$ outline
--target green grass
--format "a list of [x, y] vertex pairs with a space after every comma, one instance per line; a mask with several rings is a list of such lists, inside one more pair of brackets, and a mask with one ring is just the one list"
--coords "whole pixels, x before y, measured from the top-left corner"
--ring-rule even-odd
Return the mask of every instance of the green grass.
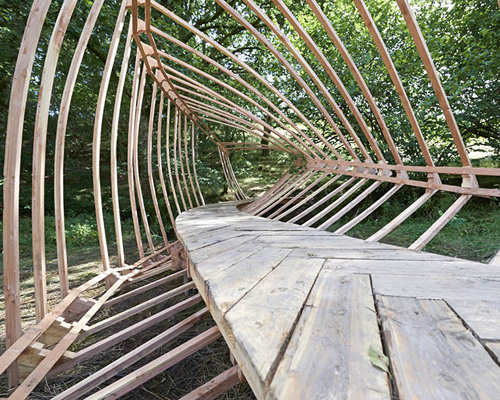
[[[489, 199], [473, 197], [464, 207], [438, 234], [423, 250], [430, 252], [482, 262], [488, 262], [499, 249], [500, 234], [500, 202], [496, 199]], [[417, 212], [384, 238], [381, 242], [404, 247], [408, 247], [436, 221], [458, 196], [451, 193], [438, 193], [420, 208]], [[412, 188], [403, 188], [375, 212], [347, 233], [350, 236], [366, 239], [388, 223], [405, 209], [422, 194], [423, 190]], [[361, 212], [384, 192], [390, 186], [382, 186], [381, 190], [376, 192], [357, 209], [349, 213], [334, 224], [327, 230], [334, 231]]]

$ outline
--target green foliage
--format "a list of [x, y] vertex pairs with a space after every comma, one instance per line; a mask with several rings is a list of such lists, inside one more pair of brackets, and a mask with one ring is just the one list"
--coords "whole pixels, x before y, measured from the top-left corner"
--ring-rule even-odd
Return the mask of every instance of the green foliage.
[[[498, 155], [500, 151], [500, 16], [496, 0], [411, 0], [412, 5], [467, 145], [471, 149], [484, 149]], [[66, 138], [65, 196], [69, 246], [95, 241], [94, 200], [92, 189], [91, 148], [96, 102], [109, 43], [120, 0], [105, 1], [84, 58], [73, 96]], [[267, 79], [296, 105], [321, 133], [335, 142], [335, 135], [304, 91], [269, 51], [215, 3], [202, 0], [173, 0], [162, 4], [229, 49]], [[423, 132], [438, 164], [452, 164], [456, 158], [451, 138], [420, 60], [395, 1], [367, 0], [367, 5], [384, 39], [412, 103]], [[421, 163], [420, 151], [396, 92], [365, 26], [351, 0], [320, 1], [322, 7], [360, 69], [406, 162], [412, 164]], [[31, 206], [31, 166], [34, 118], [39, 87], [48, 41], [62, 1], [56, 0], [52, 2], [40, 40], [28, 97], [22, 149], [20, 206], [23, 248], [29, 253], [31, 246], [29, 238]], [[55, 134], [61, 96], [74, 49], [92, 2], [79, 0], [64, 40], [56, 76], [48, 126], [46, 183], [47, 245], [52, 249], [55, 242], [53, 218], [53, 169]], [[5, 132], [11, 83], [19, 46], [32, 2], [0, 1], [0, 131]], [[383, 142], [381, 132], [351, 73], [304, 0], [285, 0], [288, 6], [324, 53], [344, 83], [379, 143]], [[267, 155], [256, 152], [233, 153], [231, 159], [237, 177], [248, 194], [257, 195], [271, 185], [294, 162], [294, 157], [273, 150]], [[254, 94], [213, 66], [166, 40], [158, 38], [157, 43], [161, 49], [209, 73], [258, 102], [264, 108], [258, 108], [234, 92], [179, 66], [174, 66], [181, 72], [214, 90], [273, 125], [278, 125], [263, 112], [269, 107]], [[310, 136], [312, 132], [263, 84], [212, 47], [172, 21], [154, 12], [152, 17], [159, 28], [209, 56], [244, 79], [276, 104]], [[215, 145], [198, 131], [197, 149], [199, 182], [207, 202], [214, 202], [228, 196]], [[132, 72], [129, 66], [119, 122], [118, 165], [122, 224], [131, 228], [131, 213], [128, 195], [126, 161], [128, 121]], [[361, 132], [345, 102], [320, 64], [272, 3], [256, 1], [298, 48], [325, 84], [360, 136]], [[109, 144], [107, 139], [111, 126], [111, 117], [123, 46], [122, 39], [112, 76], [103, 124], [103, 144], [101, 155], [102, 196], [107, 221], [112, 221], [109, 185]], [[325, 105], [325, 100], [307, 75], [281, 44], [240, 0], [229, 2], [282, 52]], [[223, 141], [259, 142], [260, 138], [207, 120], [206, 125]], [[385, 221], [416, 198], [417, 192], [406, 191], [407, 197], [382, 208]], [[464, 232], [479, 229], [471, 220], [455, 217], [446, 228]], [[146, 133], [150, 98], [149, 84], [144, 99], [140, 131]], [[437, 219], [436, 208], [424, 206], [421, 210], [422, 225], [415, 232], [426, 228], [426, 217]], [[145, 135], [140, 134], [140, 171], [145, 172]], [[152, 201], [146, 200], [147, 215], [154, 215]], [[146, 179], [142, 184], [146, 199], [150, 198], [148, 183]], [[115, 236], [111, 222], [107, 227], [109, 241]], [[390, 160], [388, 148], [382, 145], [383, 154]], [[5, 135], [0, 135], [0, 148], [4, 147]], [[477, 164], [489, 167], [486, 159]], [[483, 221], [486, 226], [500, 221]], [[497, 185], [498, 181], [490, 181], [487, 186]], [[153, 233], [158, 234], [159, 228], [153, 225]], [[282, 135], [290, 137], [281, 126]], [[166, 216], [164, 204], [160, 204], [162, 211]], [[338, 123], [333, 111], [326, 107]], [[1, 164], [5, 154], [0, 152]]]

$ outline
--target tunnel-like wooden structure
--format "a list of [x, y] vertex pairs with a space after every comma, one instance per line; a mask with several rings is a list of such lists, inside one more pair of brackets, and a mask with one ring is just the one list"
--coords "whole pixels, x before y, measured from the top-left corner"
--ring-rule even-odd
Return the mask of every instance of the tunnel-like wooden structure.
[[[38, 90], [32, 157], [32, 227], [35, 324], [22, 327], [19, 240], [19, 210], [21, 178], [21, 154], [27, 98], [40, 38], [51, 0], [34, 0], [22, 41], [12, 84], [5, 149], [3, 227], [3, 253], [6, 350], [0, 357], [0, 372], [7, 374], [12, 399], [27, 399], [38, 385], [113, 346], [205, 301], [206, 305], [135, 349], [57, 395], [58, 399], [80, 398], [93, 390], [89, 398], [120, 397], [223, 336], [235, 358], [234, 366], [184, 398], [214, 398], [245, 378], [258, 398], [495, 398], [500, 392], [500, 255], [488, 265], [426, 253], [421, 251], [474, 196], [500, 197], [500, 189], [479, 187], [477, 176], [500, 177], [500, 169], [473, 167], [430, 53], [408, 0], [395, 0], [433, 88], [461, 166], [436, 166], [407, 94], [379, 30], [363, 0], [353, 0], [394, 85], [417, 143], [424, 165], [405, 162], [384, 119], [384, 115], [356, 63], [316, 0], [306, 2], [355, 80], [378, 126], [371, 126], [320, 47], [282, 0], [273, 0], [274, 6], [306, 45], [330, 79], [323, 82], [313, 66], [270, 16], [252, 0], [235, 8], [223, 0], [215, 0], [224, 13], [245, 28], [301, 88], [327, 129], [308, 119], [289, 98], [244, 60], [156, 0], [123, 0], [110, 36], [95, 112], [92, 148], [93, 191], [103, 273], [76, 287], [69, 276], [64, 211], [72, 206], [64, 201], [65, 137], [73, 94], [87, 46], [105, 0], [94, 0], [73, 54], [61, 97], [55, 105], [53, 92], [63, 40], [78, 1], [62, 0], [44, 59]], [[235, 151], [265, 150], [288, 153], [296, 162], [262, 197], [249, 199], [238, 182], [229, 157]], [[457, 199], [407, 250], [378, 243], [439, 192], [453, 193]], [[197, 169], [197, 141], [202, 135], [212, 141], [228, 187], [236, 203], [206, 206]], [[423, 194], [409, 207], [365, 241], [344, 235], [371, 215], [404, 186], [422, 188]], [[117, 142], [123, 134], [127, 139], [127, 185], [139, 260], [126, 259], [123, 244]], [[60, 301], [50, 308], [47, 301], [45, 233], [45, 195], [54, 196]], [[211, 315], [217, 324], [153, 360], [117, 378], [113, 378]], [[220, 56], [216, 60], [156, 27], [160, 18], [183, 27]], [[49, 134], [55, 138], [54, 193], [45, 193], [46, 147]], [[178, 286], [120, 312], [105, 311], [168, 283]], [[127, 133], [118, 129], [127, 74], [133, 70]], [[196, 58], [220, 72], [214, 76], [167, 52], [158, 44], [168, 41], [190, 60]], [[210, 127], [221, 124], [253, 139], [224, 143]], [[113, 221], [105, 221], [102, 186], [111, 187]], [[103, 181], [101, 154], [110, 150], [110, 181]], [[71, 345], [89, 336], [102, 334], [90, 345], [73, 353]], [[245, 17], [249, 12], [260, 18], [268, 32], [256, 29]], [[174, 298], [179, 301], [150, 316], [147, 310]], [[160, 227], [162, 244], [155, 243], [149, 228], [152, 223]], [[56, 132], [48, 132], [49, 115], [57, 108]], [[331, 226], [357, 208], [361, 211], [332, 231]], [[113, 225], [116, 247], [110, 246], [105, 223]], [[103, 131], [103, 118], [112, 115], [111, 131]], [[366, 207], [366, 200], [383, 188], [383, 195]], [[151, 95], [150, 110], [143, 110], [145, 94]], [[340, 106], [331, 93], [338, 92], [346, 105]], [[145, 203], [153, 203], [155, 213], [147, 215]], [[173, 226], [174, 235], [167, 236], [166, 221]], [[121, 322], [120, 329], [108, 336], [104, 334]], [[147, 124], [140, 124], [143, 113], [149, 113]], [[111, 74], [119, 77], [110, 91]], [[85, 294], [90, 290], [100, 293], [93, 298]]]

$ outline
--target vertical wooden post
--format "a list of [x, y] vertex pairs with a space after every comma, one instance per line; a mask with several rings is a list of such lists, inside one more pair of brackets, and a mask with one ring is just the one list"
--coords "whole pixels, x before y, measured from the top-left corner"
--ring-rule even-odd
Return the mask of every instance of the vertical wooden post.
[[35, 123], [33, 146], [32, 182], [32, 229], [33, 261], [35, 304], [37, 321], [41, 320], [48, 311], [46, 281], [45, 228], [45, 171], [47, 130], [50, 104], [57, 63], [62, 42], [77, 0], [65, 0], [61, 8], [50, 39], [41, 79], [39, 93]]
[[86, 21], [74, 53], [61, 99], [59, 116], [57, 126], [57, 130], [55, 150], [54, 175], [54, 196], [56, 227], [57, 255], [58, 263], [60, 293], [62, 298], [66, 297], [69, 290], [68, 267], [66, 250], [65, 227], [64, 204], [64, 160], [65, 138], [71, 102], [78, 74], [87, 45], [99, 14], [104, 0], [97, 0], [93, 4]]
[[135, 195], [134, 166], [134, 145], [135, 125], [137, 101], [139, 86], [139, 78], [141, 74], [140, 54], [137, 50], [133, 79], [133, 83], [129, 115], [128, 139], [127, 158], [127, 171], [130, 203], [133, 223], [137, 246], [140, 258], [144, 258], [145, 255], [141, 235], [137, 211], [137, 207]]
[[[168, 243], [167, 235], [166, 233], [158, 203], [156, 192], [155, 184], [153, 176], [152, 157], [153, 135], [153, 131], [156, 105], [157, 87], [156, 83], [154, 83], [153, 86], [150, 110], [148, 133], [147, 160], [148, 176], [148, 180], [152, 199], [155, 211], [162, 236], [165, 245], [169, 244]], [[160, 107], [159, 112], [160, 118], [162, 111]]]
[[123, 266], [125, 261], [121, 223], [119, 199], [118, 182], [117, 144], [118, 138], [119, 121], [121, 104], [125, 82], [127, 74], [131, 51], [132, 37], [132, 20], [130, 20], [120, 74], [115, 99], [111, 132], [110, 154], [111, 178], [111, 190], [116, 241], [118, 261], [119, 268]]
[[[93, 182], [94, 196], [97, 225], [103, 268], [106, 271], [110, 269], [110, 265], [107, 244], [102, 203], [100, 177], [100, 152], [102, 125], [106, 98], [112, 71], [113, 66], [117, 51], [120, 37], [124, 24], [127, 1], [122, 3], [117, 19], [104, 69], [99, 92], [94, 127], [94, 131], [92, 149], [92, 160]], [[108, 278], [105, 282], [109, 288], [112, 283]]]
[[196, 185], [200, 199], [202, 203], [202, 205], [205, 205], [205, 203], [202, 192], [199, 185], [197, 173], [196, 168], [196, 160], [197, 156], [196, 151], [196, 147], [195, 147], [197, 143], [196, 139], [197, 135], [197, 132], [193, 123], [192, 125], [191, 137], [192, 147], [192, 154], [193, 172], [195, 179]]
[[[165, 203], [169, 216], [172, 226], [177, 235], [175, 220], [173, 214], [168, 195], [167, 187], [165, 181], [163, 172], [162, 151], [162, 124], [164, 104], [164, 94], [162, 90], [161, 92], [158, 119], [157, 130], [158, 128], [157, 137], [157, 156], [158, 172], [163, 195]], [[168, 103], [167, 116], [167, 125], [166, 130], [168, 136], [169, 133], [170, 107], [170, 103]]]
[[[24, 33], [14, 73], [10, 99], [5, 148], [3, 197], [4, 201], [3, 222], [3, 248], [4, 290], [6, 334], [6, 348], [10, 347], [22, 334], [20, 308], [19, 255], [19, 195], [21, 152], [23, 130], [27, 96], [30, 82], [32, 67], [39, 38], [48, 9], [51, 4], [51, 0], [37, 0], [33, 2]], [[18, 378], [17, 363], [13, 363], [8, 371], [9, 386], [12, 387], [18, 384]]]
[[[178, 214], [180, 214], [181, 210], [178, 199], [173, 178], [172, 172], [170, 152], [170, 115], [171, 105], [170, 100], [168, 100], [167, 113], [166, 143], [167, 165], [170, 185], [174, 199], [174, 200]], [[177, 128], [177, 111], [174, 105], [174, 133]]]

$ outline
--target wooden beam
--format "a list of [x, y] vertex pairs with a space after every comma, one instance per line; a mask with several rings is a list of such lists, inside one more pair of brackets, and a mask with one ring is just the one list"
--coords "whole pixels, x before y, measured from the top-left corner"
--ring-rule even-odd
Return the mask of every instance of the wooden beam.
[[52, 400], [65, 400], [76, 399], [80, 397], [97, 386], [146, 356], [155, 350], [174, 339], [192, 327], [202, 319], [209, 315], [208, 309], [204, 308], [158, 335], [130, 352], [126, 354], [90, 376], [58, 395]]
[[129, 392], [140, 385], [181, 361], [189, 356], [202, 349], [216, 340], [221, 337], [218, 327], [213, 327], [200, 334], [181, 345], [168, 352], [162, 356], [113, 383], [107, 387], [92, 395], [86, 398], [92, 400], [102, 399], [110, 397], [119, 397]]
[[144, 302], [96, 323], [90, 326], [84, 333], [80, 335], [80, 338], [86, 337], [98, 332], [130, 317], [146, 310], [154, 306], [162, 303], [174, 297], [182, 294], [189, 289], [194, 288], [194, 282], [190, 282], [183, 285]]
[[102, 352], [111, 347], [158, 324], [166, 319], [171, 318], [183, 311], [201, 302], [201, 295], [195, 295], [155, 314], [132, 325], [83, 349], [75, 353], [70, 360], [62, 363], [47, 374], [48, 378], [52, 377], [97, 354]]
[[[21, 163], [21, 153], [26, 103], [30, 82], [32, 68], [43, 24], [51, 2], [50, 0], [38, 0], [33, 2], [28, 18], [19, 51], [13, 78], [10, 97], [5, 149], [3, 195], [3, 254], [5, 317], [6, 331], [6, 348], [11, 347], [22, 336], [20, 307], [19, 258], [19, 194]], [[8, 371], [9, 386], [14, 386], [18, 383], [17, 366], [13, 365]], [[6, 364], [0, 364], [1, 369]]]
[[129, 299], [145, 292], [154, 288], [165, 284], [179, 278], [184, 277], [187, 271], [183, 270], [182, 271], [176, 272], [167, 276], [154, 281], [150, 283], [140, 287], [132, 290], [109, 300], [103, 304], [103, 308], [111, 306], [120, 303], [125, 300]]
[[240, 382], [239, 375], [239, 366], [235, 365], [196, 389], [181, 398], [180, 400], [212, 400], [225, 393]]

